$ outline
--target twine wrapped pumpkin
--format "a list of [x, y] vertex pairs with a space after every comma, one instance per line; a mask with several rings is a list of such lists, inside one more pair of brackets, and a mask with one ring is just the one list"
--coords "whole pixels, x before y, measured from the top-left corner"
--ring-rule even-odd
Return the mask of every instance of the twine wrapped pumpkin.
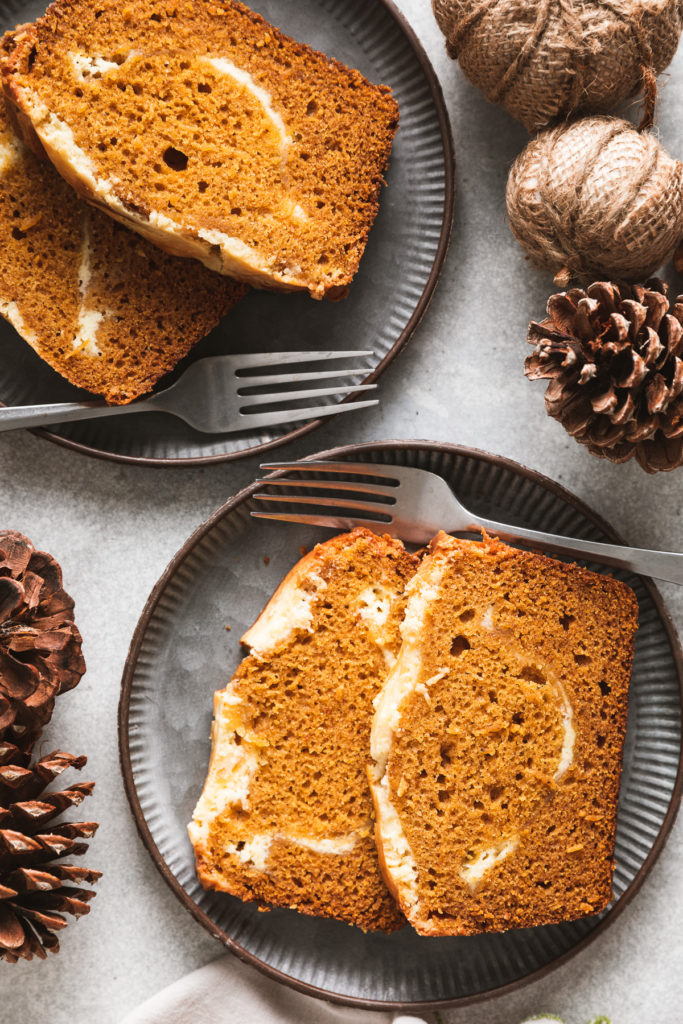
[[565, 288], [572, 278], [584, 280], [607, 279], [630, 282], [649, 278], [670, 256], [683, 234], [683, 164], [671, 158], [652, 134], [637, 131], [629, 122], [614, 117], [597, 116], [585, 118], [541, 132], [526, 147], [511, 167], [506, 195], [509, 225], [535, 265], [552, 271], [556, 285]]
[[457, 58], [465, 76], [492, 101], [498, 103], [533, 132], [557, 118], [564, 118], [580, 110], [598, 112], [607, 111], [642, 89], [644, 102], [643, 125], [652, 123], [657, 90], [656, 77], [671, 61], [678, 45], [682, 24], [682, 11], [676, 0], [478, 0], [433, 0], [434, 13], [447, 41], [448, 54]]

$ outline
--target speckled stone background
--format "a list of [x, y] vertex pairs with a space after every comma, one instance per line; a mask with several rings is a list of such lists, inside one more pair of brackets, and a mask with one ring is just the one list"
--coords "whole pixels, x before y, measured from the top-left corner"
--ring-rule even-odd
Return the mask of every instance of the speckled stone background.
[[[86, 815], [102, 822], [86, 863], [105, 872], [91, 914], [63, 933], [63, 952], [45, 962], [0, 967], [0, 1024], [113, 1024], [139, 1002], [189, 971], [223, 954], [222, 949], [190, 918], [163, 883], [138, 838], [123, 791], [118, 764], [116, 717], [120, 678], [130, 638], [149, 591], [173, 554], [199, 523], [257, 473], [257, 460], [193, 470], [145, 470], [84, 458], [25, 433], [0, 435], [0, 524], [23, 531], [61, 560], [67, 587], [74, 596], [89, 670], [79, 688], [62, 698], [45, 736], [45, 750], [58, 746], [89, 757], [85, 775], [98, 781]], [[542, 314], [551, 282], [528, 266], [504, 222], [504, 190], [508, 167], [525, 142], [525, 130], [482, 99], [445, 55], [428, 0], [398, 0], [427, 49], [443, 85], [456, 140], [458, 201], [454, 237], [446, 268], [430, 310], [407, 350], [382, 378], [380, 408], [342, 418], [281, 453], [290, 458], [341, 443], [398, 437], [442, 440], [475, 446], [515, 459], [561, 482], [605, 517], [634, 545], [683, 550], [683, 471], [649, 478], [634, 464], [614, 466], [591, 457], [543, 413], [543, 385], [527, 383], [522, 371], [527, 321]], [[553, 1012], [576, 1024], [599, 1012], [610, 1016], [614, 1024], [679, 1024], [683, 1017], [683, 821], [679, 820], [661, 857], [641, 891], [615, 924], [585, 951], [541, 981], [509, 996], [441, 1016], [447, 1024], [516, 1024], [529, 1013]], [[676, 156], [683, 157], [683, 53], [679, 53], [664, 81], [658, 128], [664, 145]], [[679, 629], [683, 620], [683, 589], [661, 587]], [[673, 287], [683, 291], [683, 281], [672, 276]]]

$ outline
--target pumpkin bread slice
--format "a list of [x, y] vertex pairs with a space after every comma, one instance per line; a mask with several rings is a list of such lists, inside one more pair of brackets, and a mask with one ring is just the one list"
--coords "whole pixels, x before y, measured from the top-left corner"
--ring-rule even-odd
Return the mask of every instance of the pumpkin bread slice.
[[370, 776], [377, 817], [376, 838], [387, 882], [410, 923], [423, 935], [460, 935], [561, 922], [600, 912], [611, 900], [617, 806], [637, 608], [635, 595], [625, 584], [584, 569], [511, 548], [491, 538], [480, 544], [439, 534], [409, 585], [400, 655], [377, 700], [370, 741], [374, 763]]
[[48, 162], [38, 160], [17, 138], [0, 102], [0, 312], [46, 363], [75, 385], [105, 397], [109, 403], [126, 403], [146, 392], [205, 336], [246, 292], [245, 286], [207, 270], [201, 264], [168, 255], [80, 200]]
[[259, 903], [291, 908], [307, 914], [335, 918], [369, 930], [392, 931], [405, 923], [381, 876], [373, 834], [372, 805], [366, 774], [373, 701], [399, 649], [405, 587], [418, 562], [399, 542], [359, 528], [319, 545], [293, 568], [242, 641], [251, 649], [226, 688], [215, 694], [212, 755], [206, 782], [189, 828], [201, 884]]
[[81, 194], [167, 251], [200, 259], [210, 268], [261, 287], [287, 291], [306, 290], [316, 298], [342, 296], [356, 271], [378, 209], [379, 195], [398, 123], [398, 108], [388, 87], [373, 85], [359, 73], [289, 38], [236, 0], [128, 0], [56, 0], [43, 17], [17, 34], [17, 48], [4, 70], [4, 87], [25, 132]]

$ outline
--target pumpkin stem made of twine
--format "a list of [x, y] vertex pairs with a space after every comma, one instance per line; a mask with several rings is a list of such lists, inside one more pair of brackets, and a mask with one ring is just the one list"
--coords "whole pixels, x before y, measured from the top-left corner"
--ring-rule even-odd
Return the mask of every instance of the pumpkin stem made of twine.
[[658, 86], [653, 54], [643, 24], [642, 13], [630, 23], [641, 59], [640, 70], [643, 109], [639, 129], [641, 131], [651, 128], [654, 123], [656, 106], [658, 98]]
[[656, 108], [658, 97], [658, 90], [657, 79], [653, 66], [649, 66], [641, 65], [641, 76], [643, 99], [643, 110], [639, 127], [640, 131], [648, 130], [654, 125]]
[[553, 279], [555, 285], [563, 289], [567, 288], [573, 276], [573, 274], [569, 267], [565, 265], [558, 270]]

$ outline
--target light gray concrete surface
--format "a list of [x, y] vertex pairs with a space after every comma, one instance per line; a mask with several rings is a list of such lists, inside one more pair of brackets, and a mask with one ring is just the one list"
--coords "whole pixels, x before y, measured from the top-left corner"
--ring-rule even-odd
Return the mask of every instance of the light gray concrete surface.
[[[257, 460], [190, 470], [148, 470], [88, 459], [24, 433], [0, 436], [0, 525], [21, 530], [60, 559], [67, 587], [74, 596], [89, 669], [80, 687], [60, 700], [44, 744], [88, 754], [87, 776], [98, 781], [86, 815], [102, 822], [86, 862], [105, 872], [91, 914], [64, 932], [61, 954], [44, 962], [0, 967], [0, 1023], [10, 1024], [113, 1024], [129, 1009], [185, 973], [222, 954], [222, 950], [179, 905], [154, 868], [137, 835], [119, 776], [116, 722], [120, 678], [131, 634], [149, 591], [174, 553], [199, 523], [257, 474]], [[525, 131], [502, 112], [486, 104], [445, 55], [427, 0], [401, 0], [400, 4], [422, 38], [442, 82], [452, 119], [458, 158], [456, 227], [447, 266], [431, 307], [412, 343], [381, 382], [381, 408], [341, 419], [282, 452], [285, 457], [301, 456], [334, 444], [397, 437], [442, 440], [475, 446], [515, 459], [562, 483], [614, 524], [633, 545], [683, 550], [683, 471], [648, 478], [635, 463], [617, 467], [591, 457], [543, 413], [543, 385], [526, 382], [522, 370], [527, 322], [542, 313], [551, 282], [528, 266], [504, 222], [504, 190], [508, 166], [525, 143]], [[683, 1019], [683, 821], [678, 822], [660, 859], [639, 894], [613, 926], [588, 949], [544, 979], [510, 996], [442, 1016], [450, 1024], [516, 1024], [527, 1013], [553, 1012], [576, 1024], [601, 1011], [615, 1024], [679, 1024]], [[679, 53], [665, 82], [659, 120], [660, 137], [673, 154], [683, 157], [683, 54]], [[678, 626], [683, 620], [683, 591], [661, 587]]]

